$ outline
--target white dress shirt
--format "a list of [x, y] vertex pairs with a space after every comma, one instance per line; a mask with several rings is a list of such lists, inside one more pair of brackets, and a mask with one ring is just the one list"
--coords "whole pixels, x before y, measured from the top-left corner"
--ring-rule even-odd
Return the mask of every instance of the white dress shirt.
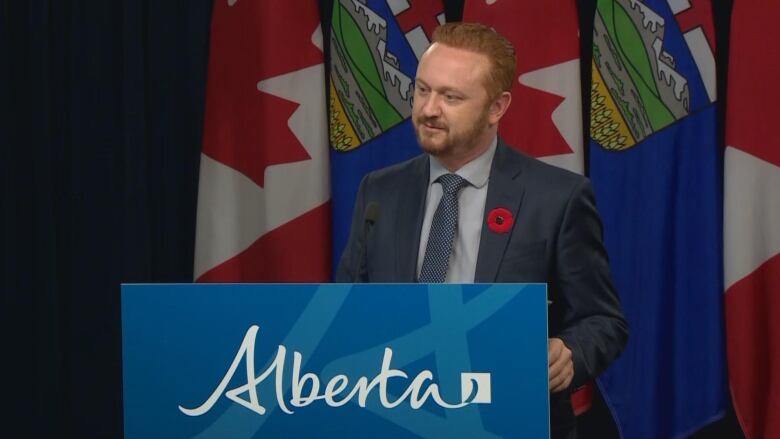
[[[494, 139], [489, 148], [482, 154], [454, 172], [469, 182], [459, 193], [459, 209], [458, 226], [454, 240], [445, 282], [450, 283], [473, 283], [474, 280], [489, 179], [490, 169], [497, 145], [497, 138]], [[425, 206], [425, 213], [421, 231], [420, 244], [418, 252], [417, 275], [419, 276], [424, 258], [434, 214], [443, 195], [442, 185], [435, 181], [442, 175], [451, 172], [434, 157], [430, 155], [430, 175]]]

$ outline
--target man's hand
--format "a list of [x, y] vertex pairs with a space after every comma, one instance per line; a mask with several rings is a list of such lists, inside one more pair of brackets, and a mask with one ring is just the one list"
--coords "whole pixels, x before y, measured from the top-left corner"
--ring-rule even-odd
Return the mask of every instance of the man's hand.
[[549, 388], [550, 392], [559, 392], [569, 387], [572, 381], [574, 374], [574, 370], [571, 350], [567, 348], [561, 339], [557, 338], [550, 338], [548, 341], [548, 362]]

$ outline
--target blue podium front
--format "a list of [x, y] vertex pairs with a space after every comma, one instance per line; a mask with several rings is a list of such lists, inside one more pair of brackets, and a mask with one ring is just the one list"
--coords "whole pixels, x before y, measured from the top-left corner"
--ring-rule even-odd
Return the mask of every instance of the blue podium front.
[[126, 438], [388, 438], [411, 437], [438, 438], [549, 438], [547, 367], [547, 301], [545, 284], [354, 284], [131, 284], [122, 286], [124, 430]]

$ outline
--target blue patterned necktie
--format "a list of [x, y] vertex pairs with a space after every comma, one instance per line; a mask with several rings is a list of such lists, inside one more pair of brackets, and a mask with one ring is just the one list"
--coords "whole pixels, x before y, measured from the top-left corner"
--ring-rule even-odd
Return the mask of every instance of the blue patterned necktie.
[[445, 280], [454, 238], [456, 233], [458, 221], [458, 193], [469, 182], [458, 175], [449, 173], [441, 176], [436, 180], [442, 185], [443, 194], [432, 220], [430, 232], [418, 282], [425, 283], [443, 283]]

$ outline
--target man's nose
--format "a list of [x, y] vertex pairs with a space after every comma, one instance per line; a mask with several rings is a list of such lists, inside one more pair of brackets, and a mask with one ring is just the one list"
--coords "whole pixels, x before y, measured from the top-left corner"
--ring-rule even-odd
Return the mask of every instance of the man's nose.
[[438, 117], [441, 113], [440, 101], [438, 95], [432, 92], [425, 100], [422, 104], [422, 114], [426, 117]]

